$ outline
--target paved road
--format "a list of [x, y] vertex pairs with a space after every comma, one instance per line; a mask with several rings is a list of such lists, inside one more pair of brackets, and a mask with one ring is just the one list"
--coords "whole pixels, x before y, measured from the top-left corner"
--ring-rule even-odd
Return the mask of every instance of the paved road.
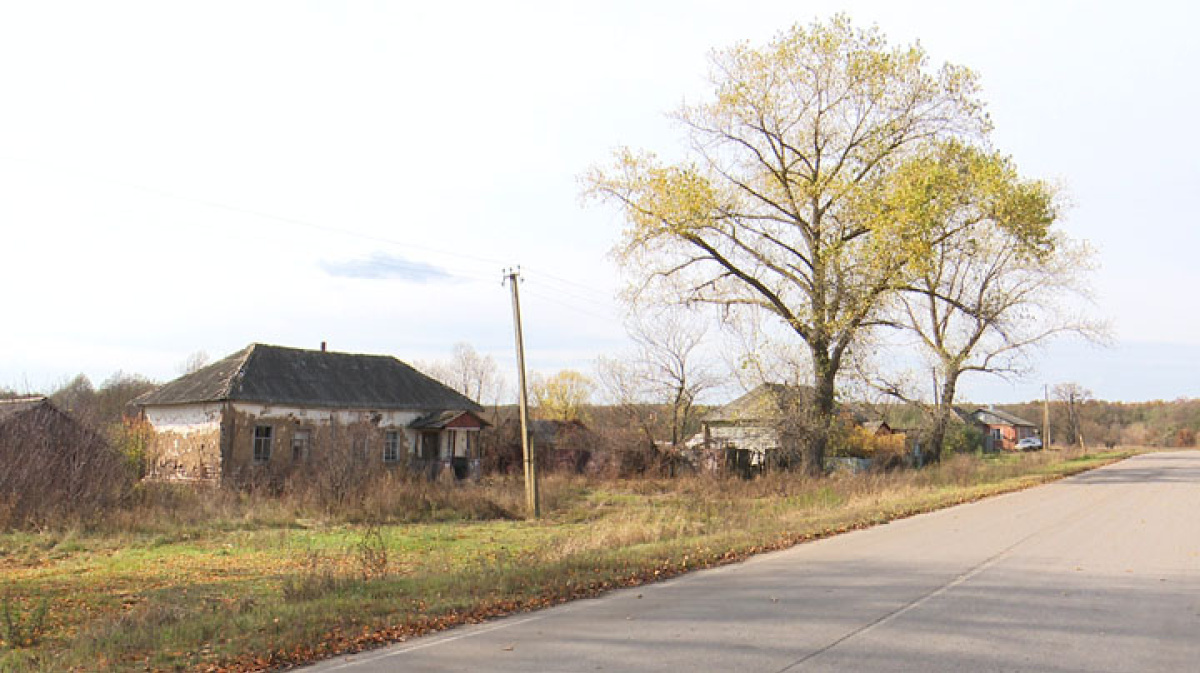
[[364, 673], [371, 671], [917, 671], [1200, 672], [1200, 451], [1146, 455], [1058, 483], [880, 526], [661, 583], [427, 637], [383, 650], [327, 661], [313, 670]]

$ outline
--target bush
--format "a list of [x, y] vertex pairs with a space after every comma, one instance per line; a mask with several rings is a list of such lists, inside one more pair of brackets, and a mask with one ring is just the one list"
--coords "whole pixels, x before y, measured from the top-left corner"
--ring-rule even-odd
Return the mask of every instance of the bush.
[[839, 435], [831, 453], [835, 457], [845, 457], [871, 460], [875, 469], [893, 469], [904, 464], [908, 451], [906, 434], [898, 434], [876, 435], [862, 426], [852, 426]]
[[947, 428], [944, 440], [943, 453], [947, 455], [952, 454], [970, 454], [982, 452], [985, 445], [985, 436], [982, 430], [972, 425], [963, 423], [954, 423]]
[[109, 512], [128, 496], [137, 476], [130, 463], [99, 434], [46, 403], [11, 417], [0, 429], [0, 529], [90, 522]]

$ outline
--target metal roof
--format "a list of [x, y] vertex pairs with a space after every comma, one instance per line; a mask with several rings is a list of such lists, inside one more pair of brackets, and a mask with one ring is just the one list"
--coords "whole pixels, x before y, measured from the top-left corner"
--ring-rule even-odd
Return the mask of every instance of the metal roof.
[[426, 410], [443, 409], [482, 411], [481, 407], [472, 400], [393, 357], [308, 350], [255, 343], [215, 363], [170, 382], [134, 401], [139, 407], [225, 401], [237, 401], [333, 408], [400, 409]]
[[[990, 408], [980, 408], [974, 412], [973, 416], [978, 421], [982, 423], [996, 425], [1006, 425], [1030, 427], [1037, 427], [1035, 424], [998, 409]], [[997, 422], [990, 422], [984, 419], [985, 416], [992, 416]]]
[[709, 414], [704, 420], [708, 422], [731, 422], [744, 423], [770, 421], [779, 417], [783, 409], [802, 406], [811, 399], [812, 391], [811, 387], [771, 383], [763, 383], [747, 393]]

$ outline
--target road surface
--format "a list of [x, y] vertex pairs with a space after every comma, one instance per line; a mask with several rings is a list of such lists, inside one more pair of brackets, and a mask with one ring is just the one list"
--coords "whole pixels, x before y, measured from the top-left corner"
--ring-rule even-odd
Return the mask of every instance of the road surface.
[[549, 609], [449, 631], [384, 649], [323, 662], [314, 671], [354, 673], [381, 671], [764, 671], [946, 671], [1151, 672], [1200, 671], [1200, 451], [1145, 455], [1056, 483], [755, 557], [745, 562]]

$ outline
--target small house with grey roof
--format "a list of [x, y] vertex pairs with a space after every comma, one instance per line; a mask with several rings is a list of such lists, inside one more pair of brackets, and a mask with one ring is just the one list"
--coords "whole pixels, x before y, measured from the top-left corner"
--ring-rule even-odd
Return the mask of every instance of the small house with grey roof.
[[434, 475], [449, 468], [459, 479], [477, 473], [479, 464], [478, 432], [485, 426], [479, 404], [394, 357], [300, 349], [253, 343], [226, 358], [177, 379], [135, 400], [142, 417], [154, 430], [148, 470], [151, 479], [219, 481], [284, 475], [322, 465], [344, 468], [348, 462], [365, 469], [407, 468]]
[[991, 452], [998, 451], [1012, 451], [1017, 450], [1017, 443], [1023, 439], [1038, 436], [1038, 428], [1033, 423], [994, 407], [979, 408], [969, 415], [971, 419], [985, 432], [985, 451]]
[[740, 397], [708, 414], [702, 421], [703, 442], [708, 451], [706, 462], [709, 469], [720, 467], [744, 475], [763, 470], [770, 462], [779, 460], [786, 435], [789, 431], [798, 432], [805, 421], [804, 412], [811, 398], [811, 389], [807, 387], [764, 382]]

